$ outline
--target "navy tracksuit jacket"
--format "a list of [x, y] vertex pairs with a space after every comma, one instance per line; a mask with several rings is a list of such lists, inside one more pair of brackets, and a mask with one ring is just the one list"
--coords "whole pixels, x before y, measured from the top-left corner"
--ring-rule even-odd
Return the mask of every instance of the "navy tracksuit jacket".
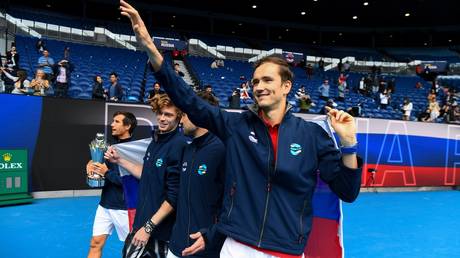
[[[181, 155], [186, 144], [186, 140], [182, 133], [177, 129], [164, 134], [155, 134], [145, 154], [141, 178], [139, 182], [138, 199], [133, 227], [134, 232], [144, 226], [145, 222], [151, 218], [158, 210], [163, 202], [166, 201], [172, 206], [176, 208], [177, 195], [179, 190], [179, 181], [181, 166]], [[152, 233], [150, 237], [157, 240], [168, 241], [170, 237], [171, 231], [175, 218], [174, 214], [169, 214], [158, 226]]]
[[312, 219], [312, 197], [317, 179], [317, 171], [320, 170], [320, 176], [341, 199], [348, 202], [354, 201], [359, 194], [362, 168], [350, 169], [343, 165], [341, 152], [336, 149], [332, 139], [323, 128], [316, 124], [294, 116], [288, 108], [279, 127], [277, 157], [275, 157], [268, 130], [259, 116], [257, 108], [239, 113], [223, 111], [198, 97], [188, 85], [181, 78], [177, 76], [169, 65], [164, 62], [155, 76], [176, 105], [187, 114], [195, 125], [208, 129], [222, 140], [226, 146], [225, 167], [226, 175], [222, 213], [218, 225], [218, 230], [229, 237], [244, 243], [262, 248], [290, 254], [299, 255], [303, 253], [311, 229]]
[[180, 188], [177, 205], [176, 220], [173, 228], [169, 246], [170, 251], [175, 255], [180, 257], [183, 250], [193, 244], [195, 240], [190, 239], [189, 235], [200, 231], [204, 236], [206, 243], [206, 249], [193, 255], [188, 257], [213, 257], [218, 258], [223, 240], [216, 231], [216, 225], [221, 208], [225, 175], [224, 170], [224, 165], [225, 147], [219, 138], [209, 132], [193, 140], [192, 143], [185, 147], [182, 162], [182, 170], [180, 178]]

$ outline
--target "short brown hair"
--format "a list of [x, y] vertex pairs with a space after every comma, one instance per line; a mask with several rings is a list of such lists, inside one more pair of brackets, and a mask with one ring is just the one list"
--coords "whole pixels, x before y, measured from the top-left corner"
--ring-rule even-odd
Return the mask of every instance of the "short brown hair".
[[282, 82], [289, 81], [293, 82], [294, 76], [293, 72], [290, 70], [289, 65], [285, 59], [277, 55], [271, 55], [258, 60], [254, 65], [254, 69], [256, 69], [263, 64], [268, 63], [272, 63], [278, 65], [279, 69], [279, 73], [281, 77], [282, 81]]
[[197, 92], [197, 95], [204, 100], [210, 104], [214, 106], [219, 106], [219, 101], [212, 93], [205, 91], [201, 91]]
[[176, 106], [174, 104], [170, 98], [167, 94], [156, 94], [150, 103], [152, 109], [155, 113], [159, 112], [162, 108], [167, 107], [175, 107], [177, 112], [178, 119], [180, 119], [182, 116], [182, 111]]

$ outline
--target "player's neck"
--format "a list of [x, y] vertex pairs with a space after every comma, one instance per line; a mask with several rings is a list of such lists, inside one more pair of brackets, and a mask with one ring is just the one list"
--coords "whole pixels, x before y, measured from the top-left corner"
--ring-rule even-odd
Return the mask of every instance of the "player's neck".
[[286, 110], [286, 101], [281, 101], [280, 103], [271, 107], [269, 107], [261, 108], [261, 116], [262, 114], [264, 120], [268, 122], [269, 122], [270, 125], [275, 125], [280, 124], [282, 120], [284, 117]]
[[207, 129], [198, 127], [194, 132], [193, 135], [194, 140], [196, 138], [198, 138], [206, 134], [208, 131]]

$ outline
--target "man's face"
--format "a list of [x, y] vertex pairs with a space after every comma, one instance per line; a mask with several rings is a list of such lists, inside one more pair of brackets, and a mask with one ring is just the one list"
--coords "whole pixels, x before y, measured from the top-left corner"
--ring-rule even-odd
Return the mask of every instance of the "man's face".
[[253, 88], [253, 92], [256, 100], [258, 104], [261, 108], [273, 107], [284, 101], [285, 102], [292, 85], [291, 81], [282, 82], [281, 77], [279, 73], [279, 66], [275, 64], [267, 62], [259, 66], [254, 72], [252, 82]]
[[174, 69], [177, 71], [180, 71], [180, 66], [178, 65], [174, 65]]
[[127, 133], [129, 133], [129, 129], [130, 127], [129, 125], [125, 125], [123, 124], [123, 120], [125, 117], [126, 116], [119, 114], [121, 115], [115, 115], [117, 116], [113, 117], [113, 120], [111, 124], [112, 134], [112, 136], [117, 137], [119, 137]]
[[12, 52], [15, 52], [16, 51], [16, 47], [14, 46], [12, 46], [11, 49]]
[[183, 126], [184, 132], [184, 134], [189, 136], [193, 136], [195, 131], [196, 131], [198, 127], [193, 124], [190, 120], [186, 114], [184, 114], [181, 119], [181, 122]]
[[165, 133], [170, 131], [174, 129], [178, 124], [177, 115], [177, 111], [176, 107], [172, 106], [167, 106], [162, 108], [157, 112], [156, 117], [158, 125], [160, 132]]
[[208, 87], [204, 90], [207, 90], [205, 91], [211, 93], [212, 92], [212, 88], [210, 87]]
[[114, 75], [110, 75], [110, 81], [112, 84], [116, 82], [117, 82], [117, 77]]
[[160, 85], [159, 84], [155, 84], [154, 86], [154, 90], [157, 91], [161, 90], [160, 89]]
[[43, 51], [43, 56], [46, 57], [50, 56], [49, 55], [49, 52], [46, 50]]

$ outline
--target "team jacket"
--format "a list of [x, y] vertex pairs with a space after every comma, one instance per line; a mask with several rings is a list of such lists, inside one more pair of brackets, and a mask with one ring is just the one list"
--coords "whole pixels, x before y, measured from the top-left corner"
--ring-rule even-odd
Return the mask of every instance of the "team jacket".
[[170, 242], [169, 247], [173, 254], [180, 257], [183, 250], [193, 244], [194, 240], [190, 239], [189, 235], [199, 231], [205, 235], [206, 243], [206, 250], [187, 257], [214, 257], [218, 258], [222, 242], [215, 236], [216, 230], [215, 224], [217, 223], [219, 212], [221, 208], [224, 183], [224, 164], [225, 148], [222, 142], [214, 135], [210, 132], [197, 138], [193, 139], [192, 143], [185, 148], [182, 161], [182, 170], [180, 180], [180, 189], [177, 206], [176, 221], [174, 225]]
[[[144, 157], [144, 162], [138, 190], [138, 203], [136, 209], [136, 213], [133, 225], [133, 230], [139, 230], [145, 223], [149, 219], [155, 214], [165, 200], [176, 209], [176, 202], [179, 189], [179, 182], [181, 166], [181, 155], [186, 144], [185, 138], [179, 131], [177, 127], [176, 129], [168, 133], [162, 134], [155, 134], [148, 148]], [[167, 218], [165, 218], [151, 234], [151, 238], [165, 241], [169, 240], [175, 217], [172, 213]]]
[[[99, 204], [103, 207], [107, 209], [125, 210], [127, 209], [123, 191], [122, 181], [120, 176], [119, 169], [117, 164], [111, 163], [106, 161], [106, 164], [109, 170], [105, 175], [105, 182], [104, 186], [102, 190], [101, 197]], [[117, 140], [117, 143], [130, 142], [131, 138], [121, 140]]]
[[312, 196], [315, 188], [317, 171], [319, 170], [320, 176], [341, 199], [347, 202], [353, 202], [359, 194], [362, 168], [359, 158], [359, 169], [350, 169], [343, 165], [340, 151], [336, 149], [333, 140], [323, 128], [316, 124], [294, 116], [288, 108], [279, 128], [278, 135], [278, 146], [276, 160], [268, 130], [261, 118], [257, 114], [257, 108], [240, 113], [224, 111], [207, 103], [195, 95], [192, 89], [164, 63], [155, 76], [178, 107], [186, 112], [193, 123], [197, 126], [207, 128], [222, 140], [226, 146], [225, 166], [226, 174], [223, 207], [218, 226], [218, 230], [229, 237], [241, 242], [262, 248], [290, 254], [300, 255], [303, 251], [311, 229], [312, 217]]

